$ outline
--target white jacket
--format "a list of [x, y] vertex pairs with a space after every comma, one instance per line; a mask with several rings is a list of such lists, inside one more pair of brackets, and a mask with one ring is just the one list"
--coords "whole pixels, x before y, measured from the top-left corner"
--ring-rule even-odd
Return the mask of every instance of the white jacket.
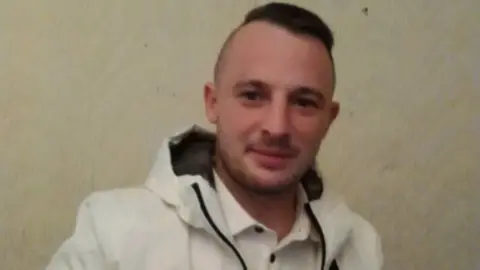
[[[46, 270], [182, 270], [195, 269], [214, 270], [247, 269], [241, 255], [235, 246], [233, 238], [229, 232], [220, 207], [213, 182], [211, 158], [214, 136], [198, 127], [194, 126], [188, 130], [164, 141], [154, 166], [145, 185], [135, 188], [96, 192], [83, 201], [79, 209], [75, 231], [72, 236], [63, 243], [48, 265]], [[372, 226], [358, 215], [354, 213], [338, 198], [323, 191], [323, 183], [316, 173], [311, 173], [301, 181], [310, 201], [304, 206], [312, 224], [322, 239], [317, 269], [366, 270], [381, 270], [383, 259], [379, 237]]]

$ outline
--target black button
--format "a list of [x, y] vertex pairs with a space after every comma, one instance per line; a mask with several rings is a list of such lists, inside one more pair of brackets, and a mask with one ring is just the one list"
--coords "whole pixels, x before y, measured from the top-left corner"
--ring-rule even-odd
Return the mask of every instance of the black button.
[[263, 233], [265, 231], [262, 227], [258, 226], [255, 226], [254, 228], [255, 232], [259, 233]]
[[269, 260], [270, 258], [270, 263], [274, 263], [276, 259], [276, 255], [272, 253], [272, 255], [271, 253]]

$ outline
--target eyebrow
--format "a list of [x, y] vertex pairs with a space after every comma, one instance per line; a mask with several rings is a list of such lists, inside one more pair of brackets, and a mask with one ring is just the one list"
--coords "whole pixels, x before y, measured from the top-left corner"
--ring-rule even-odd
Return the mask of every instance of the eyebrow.
[[311, 95], [315, 97], [319, 100], [324, 100], [325, 98], [324, 94], [323, 93], [320, 89], [310, 88], [312, 87], [301, 86], [297, 86], [299, 87], [292, 87], [290, 88], [292, 93], [295, 93], [301, 95]]
[[264, 89], [270, 88], [270, 86], [266, 83], [262, 81], [258, 80], [246, 80], [242, 81], [238, 81], [238, 82], [234, 84], [233, 88], [237, 90], [238, 90], [244, 87], [251, 86], [252, 86]]
[[[290, 86], [289, 88], [288, 86], [288, 91], [292, 94], [306, 95], [310, 95], [313, 96], [319, 100], [323, 100], [326, 98], [325, 97], [323, 93], [320, 89], [316, 89], [312, 87], [304, 86]], [[251, 86], [262, 89], [267, 89], [272, 87], [267, 83], [260, 80], [254, 79], [250, 79], [252, 80], [244, 80], [236, 82], [233, 87], [235, 90], [239, 90], [245, 87]]]

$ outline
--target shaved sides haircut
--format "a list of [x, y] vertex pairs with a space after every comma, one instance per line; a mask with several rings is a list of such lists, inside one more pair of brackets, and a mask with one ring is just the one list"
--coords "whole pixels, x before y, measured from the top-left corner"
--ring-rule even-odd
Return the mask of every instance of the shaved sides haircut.
[[[242, 23], [234, 30], [230, 33], [223, 45], [217, 58], [214, 69], [214, 80], [217, 81], [220, 75], [224, 57], [228, 49], [230, 43], [241, 28], [246, 25], [253, 22], [267, 22], [280, 27], [294, 34], [309, 36], [323, 43], [326, 48], [332, 62], [332, 66], [334, 67], [334, 61], [332, 53], [334, 45], [334, 37], [332, 32], [328, 25], [316, 14], [308, 10], [292, 4], [282, 3], [270, 3], [265, 5], [257, 7], [246, 14]], [[336, 80], [335, 69], [333, 67], [334, 85]]]

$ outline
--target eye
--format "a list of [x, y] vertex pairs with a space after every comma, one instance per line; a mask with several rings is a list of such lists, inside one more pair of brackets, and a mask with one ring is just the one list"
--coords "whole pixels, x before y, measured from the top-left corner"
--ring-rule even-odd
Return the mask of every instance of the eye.
[[261, 99], [261, 95], [260, 95], [259, 91], [251, 90], [247, 90], [249, 91], [244, 91], [239, 95], [243, 98], [249, 101], [254, 101], [259, 100]]
[[317, 108], [319, 107], [316, 101], [310, 98], [300, 97], [301, 98], [296, 98], [294, 101], [295, 105], [297, 105], [303, 108]]
[[260, 90], [245, 90], [238, 93], [238, 99], [241, 104], [246, 107], [255, 108], [260, 107], [263, 105], [267, 98], [264, 92]]

